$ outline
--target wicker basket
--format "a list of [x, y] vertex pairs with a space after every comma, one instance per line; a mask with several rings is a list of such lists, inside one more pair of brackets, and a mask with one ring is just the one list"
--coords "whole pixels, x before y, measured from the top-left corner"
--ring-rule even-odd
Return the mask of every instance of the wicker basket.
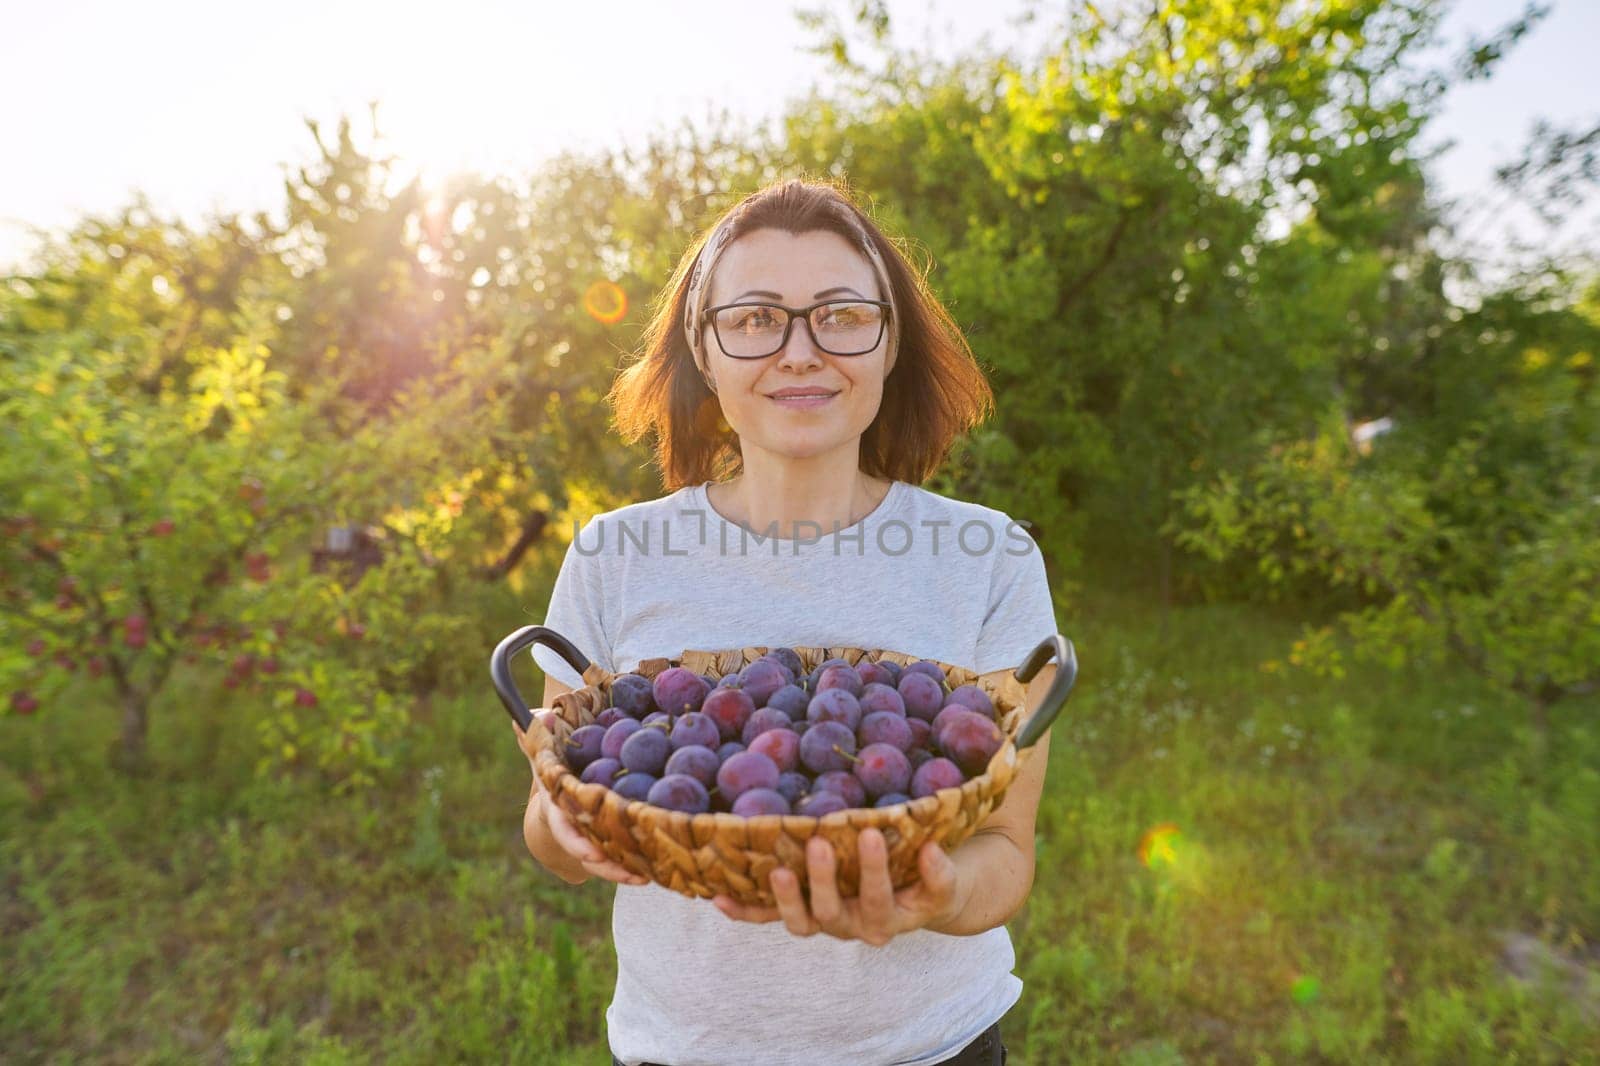
[[[853, 896], [858, 884], [857, 836], [864, 828], [878, 828], [885, 836], [892, 882], [897, 889], [918, 880], [917, 852], [929, 838], [949, 850], [962, 843], [1001, 802], [1016, 773], [1069, 695], [1078, 670], [1071, 642], [1056, 634], [1042, 642], [1017, 669], [978, 674], [958, 665], [940, 662], [952, 687], [977, 683], [993, 700], [1005, 740], [985, 771], [955, 788], [885, 808], [849, 809], [819, 817], [792, 815], [739, 816], [720, 812], [689, 814], [626, 799], [600, 783], [583, 783], [556, 753], [555, 745], [607, 707], [613, 674], [587, 658], [560, 634], [543, 626], [529, 626], [512, 633], [494, 650], [490, 671], [503, 705], [536, 745], [535, 767], [547, 792], [609, 859], [663, 886], [698, 899], [724, 894], [743, 903], [774, 905], [767, 877], [779, 865], [788, 866], [806, 885], [806, 839], [819, 834], [834, 844], [841, 892]], [[559, 720], [553, 732], [534, 719], [511, 679], [510, 664], [516, 654], [538, 642], [552, 647], [581, 674], [585, 686], [554, 699]], [[633, 672], [651, 678], [674, 665], [719, 678], [738, 671], [770, 649], [761, 646], [727, 650], [685, 650], [678, 659], [644, 659]], [[797, 646], [793, 648], [808, 671], [825, 660], [916, 662], [920, 657], [897, 652], [846, 647]], [[1027, 716], [1025, 685], [1052, 656], [1058, 663], [1057, 675], [1035, 714]]]

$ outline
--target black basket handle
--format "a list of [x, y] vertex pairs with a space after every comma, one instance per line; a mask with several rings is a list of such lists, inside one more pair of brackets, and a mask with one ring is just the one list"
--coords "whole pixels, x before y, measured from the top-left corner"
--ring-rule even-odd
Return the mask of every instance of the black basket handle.
[[491, 655], [490, 672], [493, 683], [501, 701], [519, 727], [526, 731], [532, 720], [532, 715], [518, 689], [511, 674], [511, 660], [514, 655], [536, 644], [542, 644], [553, 649], [581, 675], [587, 670], [591, 661], [566, 638], [554, 630], [540, 625], [530, 625], [514, 631], [500, 642]]
[[1019, 730], [1015, 742], [1017, 750], [1029, 747], [1040, 738], [1056, 718], [1074, 686], [1078, 668], [1073, 642], [1058, 634], [1043, 640], [1014, 672], [1014, 677], [1025, 686], [1052, 657], [1058, 662], [1058, 669], [1044, 698]]

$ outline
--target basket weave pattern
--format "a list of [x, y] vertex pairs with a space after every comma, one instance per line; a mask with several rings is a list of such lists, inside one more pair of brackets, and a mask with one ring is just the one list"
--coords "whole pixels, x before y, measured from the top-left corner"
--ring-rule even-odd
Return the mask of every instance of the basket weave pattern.
[[[723, 894], [744, 903], [773, 906], [768, 876], [779, 864], [788, 867], [806, 885], [805, 843], [812, 835], [821, 835], [834, 844], [838, 881], [845, 896], [857, 893], [859, 874], [857, 839], [862, 829], [878, 828], [886, 839], [891, 880], [897, 890], [918, 879], [917, 853], [924, 842], [932, 838], [948, 850], [963, 842], [1000, 803], [1017, 770], [1034, 748], [1016, 749], [1014, 739], [1026, 717], [1026, 690], [1009, 668], [980, 675], [966, 668], [940, 662], [951, 687], [975, 683], [993, 699], [1005, 741], [984, 772], [961, 785], [894, 807], [844, 810], [818, 818], [794, 815], [738, 816], [718, 811], [692, 815], [625, 799], [602, 784], [581, 782], [555, 751], [572, 729], [591, 723], [609, 703], [609, 686], [615, 675], [593, 662], [583, 674], [584, 687], [553, 700], [560, 719], [552, 732], [534, 720], [527, 733], [537, 745], [536, 770], [548, 794], [609, 859], [661, 885], [697, 899]], [[719, 678], [738, 671], [767, 652], [767, 646], [717, 651], [685, 650], [680, 659], [653, 658], [642, 661], [634, 672], [651, 679], [672, 665]], [[831, 657], [854, 663], [885, 660], [907, 665], [921, 657], [896, 652], [844, 647], [793, 647], [807, 671]]]

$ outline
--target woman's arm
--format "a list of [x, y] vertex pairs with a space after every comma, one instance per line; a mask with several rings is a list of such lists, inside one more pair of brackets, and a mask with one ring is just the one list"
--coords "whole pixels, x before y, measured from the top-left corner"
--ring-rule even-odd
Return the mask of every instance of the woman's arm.
[[[928, 923], [927, 928], [952, 935], [974, 935], [1006, 923], [1021, 907], [1030, 892], [1035, 872], [1035, 847], [1036, 817], [1044, 785], [1050, 736], [1046, 730], [1008, 788], [1002, 805], [981, 823], [973, 835], [950, 854], [958, 873], [954, 907], [948, 915]], [[1030, 680], [1026, 702], [1030, 714], [1039, 706], [1055, 675], [1056, 666], [1048, 663]]]
[[[569, 884], [582, 884], [592, 876], [600, 876], [608, 880], [636, 885], [645, 883], [645, 879], [606, 858], [593, 843], [581, 835], [564, 813], [552, 805], [540, 779], [535, 772], [529, 803], [525, 811], [523, 826], [525, 844], [534, 858]], [[547, 677], [541, 706], [551, 707], [556, 696], [573, 690], [558, 681]], [[529, 757], [532, 767], [532, 755], [524, 748]], [[519, 741], [524, 735], [518, 730]]]

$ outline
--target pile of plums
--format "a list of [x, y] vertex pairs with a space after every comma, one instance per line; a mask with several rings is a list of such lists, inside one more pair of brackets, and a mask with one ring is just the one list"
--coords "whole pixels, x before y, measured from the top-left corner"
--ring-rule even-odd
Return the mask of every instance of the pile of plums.
[[623, 797], [686, 813], [721, 811], [738, 815], [789, 814], [820, 816], [846, 808], [883, 807], [926, 796], [981, 774], [1004, 742], [994, 705], [983, 689], [971, 684], [952, 687], [939, 665], [926, 659], [906, 665], [828, 659], [807, 673], [792, 648], [776, 648], [737, 672], [717, 680], [682, 666], [668, 668], [651, 679], [632, 673], [617, 675], [610, 684], [610, 704], [592, 723], [572, 731], [558, 747], [568, 767], [585, 782], [603, 784]]

